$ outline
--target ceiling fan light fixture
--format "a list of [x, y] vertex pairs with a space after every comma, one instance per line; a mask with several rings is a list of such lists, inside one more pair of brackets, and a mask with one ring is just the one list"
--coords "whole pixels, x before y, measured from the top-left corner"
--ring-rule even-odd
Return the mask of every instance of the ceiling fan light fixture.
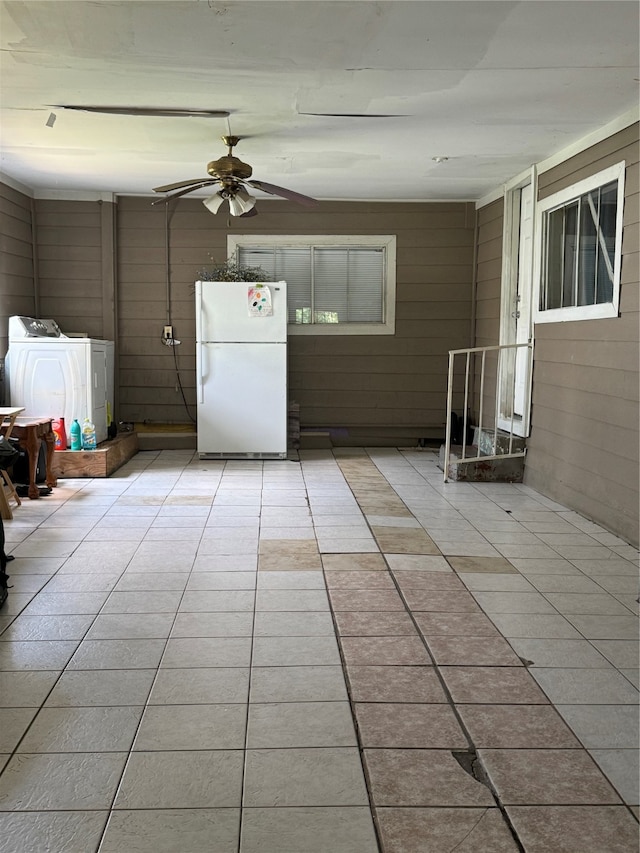
[[221, 192], [218, 192], [203, 200], [204, 205], [211, 213], [216, 214], [224, 200], [224, 197]]
[[[232, 215], [241, 215], [251, 210], [256, 205], [256, 199], [252, 196], [243, 188], [239, 188], [233, 197], [229, 201], [230, 208]], [[234, 208], [239, 209], [239, 213], [234, 212]]]

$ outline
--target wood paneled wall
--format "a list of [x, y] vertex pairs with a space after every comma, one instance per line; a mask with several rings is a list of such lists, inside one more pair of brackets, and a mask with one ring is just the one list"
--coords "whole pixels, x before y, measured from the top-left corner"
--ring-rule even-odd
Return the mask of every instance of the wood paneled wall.
[[[0, 359], [4, 359], [8, 346], [8, 317], [15, 315], [32, 315], [35, 310], [34, 271], [34, 259], [32, 233], [32, 219], [31, 200], [25, 195], [4, 184], [0, 184]], [[4, 369], [0, 371], [0, 400], [4, 400]]]
[[[478, 211], [478, 237], [475, 298], [475, 339], [473, 346], [479, 347], [499, 345], [500, 341], [500, 308], [502, 267], [504, 206], [501, 198]], [[485, 365], [485, 379], [483, 387], [483, 426], [490, 428], [494, 426], [497, 362], [496, 353], [487, 353]], [[473, 365], [474, 370], [473, 405], [476, 422], [479, 409], [481, 384], [480, 380], [481, 368], [479, 355]]]
[[90, 337], [112, 339], [112, 306], [104, 304], [103, 289], [108, 286], [103, 270], [104, 256], [112, 251], [108, 236], [103, 233], [103, 210], [110, 208], [111, 204], [98, 201], [79, 201], [38, 199], [36, 203], [38, 259], [39, 317], [56, 319], [63, 332], [85, 333]]
[[[310, 212], [288, 202], [261, 200], [259, 217], [241, 221], [207, 212], [199, 199], [180, 199], [167, 213], [163, 206], [152, 207], [148, 198], [121, 197], [118, 206], [118, 318], [120, 353], [120, 420], [185, 423], [189, 418], [181, 396], [184, 391], [190, 414], [195, 415], [194, 283], [202, 266], [225, 259], [227, 233], [308, 234], [397, 234], [397, 287], [396, 332], [395, 336], [291, 336], [289, 340], [289, 398], [300, 404], [302, 427], [340, 428], [340, 440], [359, 442], [382, 440], [391, 442], [444, 435], [447, 350], [469, 345], [471, 333], [471, 298], [475, 209], [471, 203], [402, 204], [325, 202]], [[170, 322], [181, 345], [173, 350], [161, 344], [163, 324]]]
[[491, 346], [499, 344], [500, 322], [500, 306], [503, 240], [503, 200], [499, 199], [478, 211], [478, 237], [475, 312], [475, 346]]
[[[538, 198], [543, 198], [624, 159], [627, 163], [625, 201], [621, 298], [619, 318], [536, 325], [531, 426], [524, 481], [542, 493], [579, 512], [631, 542], [638, 543], [638, 374], [639, 210], [638, 126], [632, 126], [540, 175]], [[487, 346], [499, 343], [501, 255], [503, 204], [501, 199], [478, 211], [478, 241], [476, 346]]]
[[626, 161], [622, 278], [619, 318], [537, 325], [535, 331], [535, 359], [533, 389], [532, 427], [526, 466], [526, 483], [597, 521], [629, 541], [638, 543], [638, 439], [638, 329], [639, 256], [638, 251], [640, 189], [638, 153], [638, 124], [624, 130], [540, 176], [539, 197], [544, 197], [622, 160]]

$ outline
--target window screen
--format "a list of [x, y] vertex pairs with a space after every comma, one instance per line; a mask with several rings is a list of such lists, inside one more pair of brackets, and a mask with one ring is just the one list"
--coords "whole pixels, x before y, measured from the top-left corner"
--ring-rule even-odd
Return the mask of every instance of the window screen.
[[618, 196], [618, 182], [614, 181], [590, 191], [546, 213], [544, 221], [545, 251], [543, 274], [543, 285], [540, 298], [540, 310], [594, 305], [609, 302], [613, 300]]

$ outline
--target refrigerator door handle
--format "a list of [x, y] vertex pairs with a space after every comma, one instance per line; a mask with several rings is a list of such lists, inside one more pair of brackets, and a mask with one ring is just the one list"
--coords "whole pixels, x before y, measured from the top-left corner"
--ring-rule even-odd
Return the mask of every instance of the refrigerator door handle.
[[202, 285], [201, 282], [196, 282], [196, 293], [197, 297], [196, 310], [196, 372], [197, 394], [197, 404], [204, 404], [204, 385], [203, 368], [202, 349], [203, 305], [203, 301], [201, 290]]
[[204, 404], [204, 386], [203, 363], [203, 347], [202, 343], [198, 341], [196, 344], [196, 370], [197, 392], [197, 398], [198, 404]]
[[[203, 296], [201, 292], [198, 293], [197, 316], [197, 322], [196, 339], [199, 343], [203, 341], [203, 323], [204, 301]], [[200, 283], [200, 287], [202, 286]]]

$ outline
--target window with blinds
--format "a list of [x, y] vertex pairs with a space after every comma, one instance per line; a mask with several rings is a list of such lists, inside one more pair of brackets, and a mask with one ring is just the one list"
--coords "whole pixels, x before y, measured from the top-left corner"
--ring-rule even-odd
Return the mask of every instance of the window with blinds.
[[272, 281], [286, 280], [288, 295], [288, 316], [290, 331], [332, 334], [393, 334], [395, 318], [395, 236], [334, 237], [322, 236], [229, 235], [229, 254], [236, 254], [240, 264], [263, 269]]

